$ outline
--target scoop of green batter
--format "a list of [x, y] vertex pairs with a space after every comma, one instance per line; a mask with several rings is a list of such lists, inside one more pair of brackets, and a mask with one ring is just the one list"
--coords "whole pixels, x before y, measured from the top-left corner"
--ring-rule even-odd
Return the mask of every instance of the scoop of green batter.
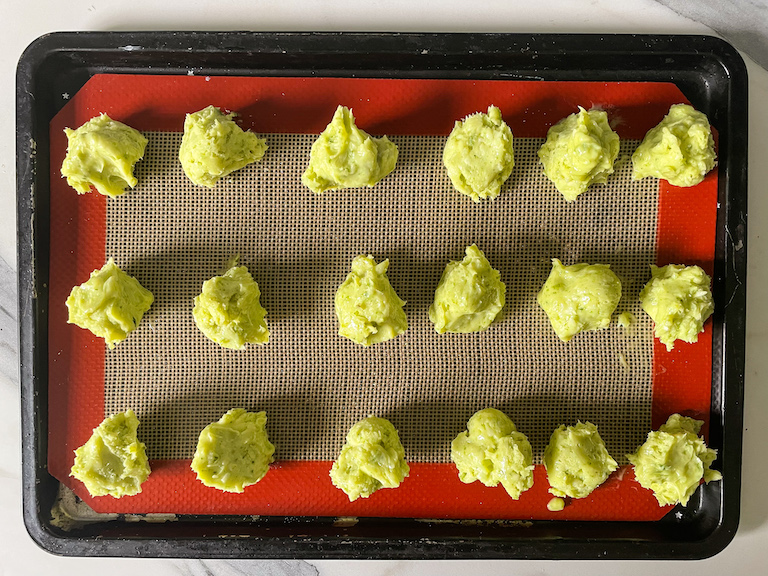
[[269, 441], [266, 429], [267, 416], [265, 412], [248, 412], [243, 409], [231, 409], [217, 422], [211, 423], [201, 431], [191, 467], [197, 474], [198, 479], [205, 485], [229, 492], [242, 493], [245, 487], [259, 482], [268, 472], [270, 463], [274, 460], [275, 446]]
[[505, 304], [505, 285], [500, 279], [500, 273], [490, 265], [484, 254], [474, 244], [466, 248], [466, 257], [460, 262], [451, 261], [446, 267], [436, 290], [433, 303], [429, 309], [429, 317], [438, 333], [451, 332], [469, 333], [481, 331], [489, 327]]
[[487, 113], [477, 112], [456, 123], [446, 142], [443, 154], [443, 161], [449, 176], [455, 188], [476, 202], [481, 199], [492, 199], [498, 196], [501, 187], [511, 174], [514, 166], [513, 135], [511, 130], [503, 120], [500, 109], [495, 106], [490, 106]]
[[704, 323], [714, 311], [714, 303], [710, 288], [710, 277], [698, 266], [669, 265], [661, 267], [651, 265], [652, 278], [640, 292], [640, 299], [643, 310], [654, 320], [654, 334], [666, 347], [669, 352], [673, 349], [675, 341], [679, 339], [689, 343], [697, 342], [699, 333], [703, 331]]
[[194, 299], [193, 315], [195, 323], [205, 336], [222, 347], [239, 350], [244, 348], [246, 343], [264, 344], [269, 342], [269, 332], [265, 318], [267, 313], [260, 303], [260, 289], [245, 266], [234, 265], [224, 275], [211, 278], [203, 283], [202, 293]]
[[584, 498], [607, 479], [618, 466], [616, 462], [608, 453], [595, 425], [589, 422], [584, 423], [578, 422], [574, 427], [562, 425], [554, 431], [544, 453], [544, 462], [550, 486], [549, 492], [559, 497]]
[[672, 106], [662, 121], [648, 132], [632, 156], [633, 170], [633, 179], [640, 179], [650, 176], [667, 180], [672, 185], [683, 187], [693, 186], [701, 182], [705, 176], [715, 165], [714, 141], [707, 116], [686, 104], [678, 104]]
[[142, 287], [138, 281], [121, 270], [111, 257], [102, 268], [92, 272], [88, 281], [73, 288], [66, 302], [69, 314], [68, 322], [89, 330], [95, 335], [104, 339], [110, 349], [123, 340], [135, 329], [143, 316], [153, 302], [154, 298], [151, 292]]
[[346, 441], [337, 460], [333, 464], [329, 474], [333, 484], [340, 489], [353, 501], [360, 497], [366, 498], [381, 488], [396, 488], [409, 474], [409, 467], [405, 459], [404, 449], [394, 426], [386, 419], [370, 416], [352, 426], [347, 435]]
[[403, 307], [405, 303], [395, 292], [386, 275], [389, 264], [389, 259], [377, 264], [372, 256], [360, 255], [353, 260], [351, 271], [339, 288], [335, 296], [335, 310], [340, 326], [338, 334], [364, 346], [389, 340], [404, 332], [407, 328], [407, 320]]
[[451, 458], [458, 470], [460, 480], [466, 484], [477, 480], [486, 486], [493, 487], [501, 483], [510, 496], [516, 500], [533, 485], [532, 449], [527, 437], [518, 431], [512, 421], [501, 411], [491, 408], [477, 411], [467, 423], [467, 431], [460, 433], [451, 443]]
[[132, 409], [108, 417], [96, 428], [88, 441], [75, 451], [75, 460], [70, 475], [83, 482], [92, 496], [102, 496], [109, 495], [115, 498], [134, 495], [141, 492], [141, 485], [149, 476], [150, 468], [143, 443], [139, 442], [137, 438], [138, 419]]
[[225, 115], [217, 108], [211, 105], [200, 111], [186, 115], [182, 140], [179, 152], [179, 159], [186, 175], [196, 185], [213, 188], [219, 179], [254, 162], [261, 160], [268, 147], [265, 141], [249, 131], [244, 131], [232, 120], [234, 113]]
[[621, 284], [618, 278], [610, 269], [609, 265], [597, 264], [591, 265], [583, 263], [565, 267], [558, 259], [553, 259], [552, 271], [537, 297], [537, 302], [546, 313], [555, 332], [561, 340], [568, 341], [579, 332], [602, 329], [608, 327], [613, 313], [621, 297]]
[[550, 128], [545, 142], [538, 152], [545, 174], [569, 202], [574, 200], [594, 183], [605, 183], [609, 175], [613, 173], [613, 164], [619, 152], [619, 137], [609, 126], [606, 112], [599, 110], [586, 111], [579, 106], [579, 112], [570, 115]]
[[303, 184], [317, 194], [333, 189], [363, 187], [372, 187], [394, 170], [398, 154], [398, 147], [385, 136], [376, 139], [357, 127], [351, 109], [339, 105], [332, 120], [311, 147], [309, 166], [301, 178]]
[[646, 442], [639, 447], [636, 453], [626, 455], [630, 462], [634, 465], [635, 477], [644, 488], [652, 490], [660, 506], [680, 503], [685, 506], [702, 480], [708, 482], [721, 479], [722, 475], [709, 467], [717, 457], [717, 451], [707, 447], [702, 437], [696, 437], [704, 422], [674, 413], [658, 431], [649, 433]]
[[68, 141], [67, 153], [61, 168], [61, 175], [67, 178], [67, 182], [80, 194], [89, 192], [92, 186], [100, 193], [106, 196], [115, 197], [124, 193], [126, 187], [133, 188], [138, 182], [133, 173], [134, 164], [143, 157], [147, 140], [140, 132], [120, 122], [112, 120], [106, 113], [93, 118], [75, 130], [64, 128]]

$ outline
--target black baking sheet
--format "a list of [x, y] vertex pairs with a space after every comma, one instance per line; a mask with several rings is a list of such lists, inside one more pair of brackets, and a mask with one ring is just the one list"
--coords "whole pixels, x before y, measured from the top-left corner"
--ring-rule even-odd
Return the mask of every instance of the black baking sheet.
[[[290, 34], [157, 32], [153, 33], [65, 33], [46, 36], [33, 43], [20, 59], [17, 80], [17, 154], [21, 378], [22, 388], [25, 522], [34, 539], [51, 552], [73, 555], [242, 557], [459, 558], [701, 558], [718, 552], [732, 539], [738, 525], [743, 383], [746, 250], [746, 74], [742, 60], [731, 46], [715, 38], [695, 36], [513, 35], [501, 34]], [[710, 444], [718, 449], [723, 482], [710, 484], [692, 502], [658, 522], [442, 522], [407, 519], [362, 519], [341, 522], [334, 518], [177, 517], [172, 523], [129, 522], [123, 516], [65, 531], [52, 523], [50, 511], [58, 498], [58, 483], [48, 474], [45, 460], [47, 436], [47, 287], [49, 227], [48, 123], [64, 103], [62, 94], [73, 94], [95, 73], [188, 74], [202, 75], [314, 76], [531, 80], [637, 81], [673, 82], [719, 129], [719, 198], [717, 241], [713, 284], [715, 300]]]

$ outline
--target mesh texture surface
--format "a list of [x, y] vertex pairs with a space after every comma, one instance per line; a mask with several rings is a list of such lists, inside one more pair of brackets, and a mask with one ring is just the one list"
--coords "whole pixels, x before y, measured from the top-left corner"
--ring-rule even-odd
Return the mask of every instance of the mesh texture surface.
[[[269, 148], [263, 160], [221, 180], [213, 191], [192, 185], [177, 160], [181, 133], [149, 132], [147, 152], [135, 171], [140, 185], [120, 198], [108, 200], [106, 253], [154, 294], [155, 302], [134, 334], [106, 355], [104, 415], [132, 408], [141, 419], [140, 436], [151, 459], [191, 459], [201, 429], [233, 407], [267, 411], [267, 428], [278, 460], [332, 460], [337, 456], [350, 425], [371, 413], [390, 419], [399, 431], [409, 462], [449, 463], [450, 443], [476, 410], [491, 406], [504, 410], [531, 441], [537, 463], [554, 428], [585, 419], [597, 424], [610, 452], [620, 462], [642, 442], [651, 426], [652, 325], [636, 300], [655, 260], [658, 180], [632, 181], [630, 156], [638, 141], [623, 141], [615, 169], [606, 186], [597, 185], [569, 204], [542, 173], [536, 153], [544, 139], [515, 139], [515, 169], [496, 200], [477, 204], [454, 190], [441, 162], [445, 137], [393, 136], [400, 153], [396, 170], [374, 188], [331, 191], [317, 197], [299, 183], [315, 135], [265, 134]], [[638, 321], [628, 331], [614, 324], [606, 330], [578, 335], [568, 343], [559, 342], [535, 299], [556, 256], [566, 263], [608, 263], [621, 279], [623, 294], [616, 313], [631, 311]], [[389, 280], [406, 303], [409, 331], [391, 341], [365, 349], [339, 336], [332, 298], [358, 253], [390, 259]], [[476, 243], [500, 273], [508, 291], [502, 317], [483, 334], [436, 334], [426, 314], [446, 262], [462, 259], [466, 245]], [[259, 284], [271, 334], [270, 344], [233, 352], [206, 339], [192, 321], [193, 300], [205, 280], [224, 272], [228, 261], [237, 254]]]

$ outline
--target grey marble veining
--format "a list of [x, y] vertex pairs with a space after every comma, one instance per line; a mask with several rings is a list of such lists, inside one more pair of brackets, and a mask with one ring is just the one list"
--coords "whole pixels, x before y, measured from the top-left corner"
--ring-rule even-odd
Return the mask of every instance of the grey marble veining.
[[764, 69], [768, 69], [768, 2], [764, 0], [655, 0], [659, 3], [669, 8], [680, 15], [708, 26], [717, 32], [737, 48], [748, 55]]
[[15, 270], [4, 259], [0, 258], [0, 374], [3, 378], [16, 383], [18, 379], [18, 367], [17, 363], [18, 351], [17, 312], [17, 290]]
[[[13, 207], [11, 176], [7, 176], [13, 165], [13, 65], [24, 47], [40, 34], [54, 30], [119, 29], [223, 29], [231, 21], [240, 29], [412, 29], [471, 29], [479, 31], [584, 32], [597, 31], [701, 33], [694, 19], [706, 24], [768, 70], [766, 1], [729, 0], [595, 0], [583, 3], [566, 0], [546, 0], [535, 4], [503, 0], [494, 0], [481, 8], [452, 0], [413, 2], [364, 3], [347, 1], [277, 3], [230, 0], [224, 10], [213, 9], [214, 3], [139, 0], [131, 11], [115, 0], [72, 0], [68, 2], [51, 2], [41, 11], [39, 2], [9, 2], [5, 24], [8, 33], [1, 35], [3, 61], [0, 88], [4, 98], [0, 144], [0, 236], [4, 261], [0, 259], [0, 438], [0, 507], [5, 513], [0, 528], [0, 576], [38, 576], [43, 573], [60, 576], [133, 576], [142, 572], [156, 576], [198, 576], [289, 575], [443, 576], [481, 573], [487, 576], [519, 574], [586, 576], [612, 575], [641, 576], [651, 571], [658, 576], [679, 576], [680, 562], [588, 562], [497, 561], [437, 562], [349, 561], [235, 561], [158, 559], [58, 558], [41, 551], [25, 533], [21, 516], [21, 505], [16, 308], [16, 273], [12, 256], [15, 227], [10, 217]], [[761, 432], [768, 399], [765, 356], [767, 315], [761, 291], [768, 281], [768, 235], [764, 234], [768, 197], [759, 188], [766, 179], [768, 164], [760, 161], [768, 148], [762, 133], [768, 117], [760, 102], [768, 98], [768, 74], [750, 63], [751, 114], [753, 132], [750, 136], [750, 204], [750, 311], [745, 432], [742, 524], [734, 543], [713, 559], [688, 564], [701, 576], [763, 573], [768, 559], [768, 501], [764, 497], [764, 479], [768, 474], [765, 444]]]
[[225, 561], [221, 560], [186, 560], [175, 563], [174, 567], [181, 576], [251, 576], [255, 575], [264, 576], [319, 576], [319, 570], [309, 562], [294, 560], [274, 560], [270, 561], [258, 560]]

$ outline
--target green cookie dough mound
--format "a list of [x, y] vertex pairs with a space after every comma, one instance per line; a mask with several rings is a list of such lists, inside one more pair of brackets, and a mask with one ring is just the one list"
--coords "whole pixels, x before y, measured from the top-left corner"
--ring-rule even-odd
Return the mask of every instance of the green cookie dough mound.
[[702, 437], [696, 437], [704, 422], [674, 413], [658, 431], [649, 433], [646, 442], [639, 447], [636, 453], [626, 455], [630, 462], [634, 465], [635, 477], [644, 488], [652, 490], [660, 506], [680, 503], [685, 507], [702, 479], [706, 482], [722, 479], [722, 474], [709, 468], [716, 458], [717, 451], [707, 447]]
[[662, 121], [648, 132], [639, 146], [632, 155], [633, 171], [633, 179], [637, 180], [650, 176], [666, 180], [674, 186], [687, 187], [698, 185], [715, 165], [714, 141], [706, 115], [685, 104], [678, 104], [672, 106]]
[[186, 175], [196, 185], [212, 188], [220, 178], [262, 159], [268, 147], [265, 141], [249, 131], [244, 131], [232, 120], [234, 113], [225, 115], [217, 108], [211, 105], [200, 111], [186, 115], [182, 140], [179, 152], [179, 159]]
[[505, 304], [505, 285], [500, 279], [500, 273], [492, 267], [482, 251], [474, 244], [466, 248], [466, 255], [462, 262], [451, 261], [446, 267], [436, 290], [433, 304], [429, 307], [429, 317], [438, 333], [451, 332], [465, 333], [482, 331], [489, 327]]
[[132, 409], [108, 417], [96, 428], [88, 441], [75, 451], [75, 460], [70, 475], [84, 483], [91, 496], [102, 496], [109, 495], [115, 498], [134, 495], [141, 492], [141, 485], [149, 476], [150, 468], [143, 443], [139, 442], [137, 438], [138, 419]]
[[330, 476], [333, 484], [340, 489], [353, 501], [361, 497], [366, 498], [381, 488], [397, 488], [409, 473], [409, 467], [404, 457], [405, 453], [396, 430], [387, 419], [370, 416], [352, 426], [347, 435], [346, 441], [337, 460], [331, 465]]
[[335, 310], [340, 326], [338, 334], [364, 346], [389, 340], [404, 332], [407, 328], [407, 321], [403, 306], [406, 302], [400, 299], [392, 287], [386, 275], [389, 264], [389, 259], [377, 264], [372, 256], [360, 255], [353, 260], [351, 271], [337, 291], [335, 297]]
[[244, 348], [246, 343], [264, 344], [269, 342], [269, 332], [265, 318], [267, 312], [261, 305], [259, 299], [261, 294], [258, 286], [245, 266], [234, 265], [222, 276], [216, 276], [204, 282], [202, 286], [202, 293], [194, 299], [193, 315], [195, 323], [204, 335], [214, 342], [225, 348], [240, 350]]
[[617, 469], [617, 463], [608, 453], [595, 425], [588, 422], [584, 423], [578, 422], [574, 427], [562, 425], [554, 431], [544, 453], [544, 462], [550, 486], [549, 492], [559, 497], [584, 498], [607, 479], [612, 472]]
[[511, 175], [514, 165], [513, 134], [502, 118], [501, 110], [494, 106], [489, 106], [487, 114], [480, 112], [468, 116], [462, 121], [457, 121], [447, 140], [443, 154], [443, 161], [454, 187], [477, 203], [482, 199], [492, 199], [497, 197], [503, 184]]
[[458, 470], [460, 480], [466, 484], [478, 480], [486, 486], [493, 487], [501, 483], [510, 496], [516, 500], [533, 485], [532, 449], [527, 437], [518, 431], [512, 421], [502, 412], [491, 407], [475, 413], [467, 423], [467, 431], [460, 433], [451, 443], [451, 458]]
[[620, 314], [617, 321], [618, 325], [625, 329], [629, 329], [636, 321], [635, 316], [631, 313], [626, 311]]
[[613, 313], [621, 297], [621, 284], [618, 278], [610, 269], [609, 265], [597, 264], [591, 265], [583, 263], [565, 267], [558, 259], [553, 259], [552, 271], [537, 297], [537, 302], [546, 313], [555, 332], [562, 341], [568, 341], [579, 332], [602, 329], [608, 327]]
[[594, 183], [605, 183], [609, 175], [613, 173], [613, 164], [619, 152], [619, 137], [609, 126], [606, 112], [598, 110], [586, 111], [580, 106], [578, 112], [570, 115], [550, 128], [545, 142], [538, 152], [545, 174], [569, 202], [574, 200]]
[[248, 412], [243, 409], [231, 409], [217, 422], [211, 423], [201, 431], [191, 467], [197, 474], [198, 479], [206, 486], [229, 492], [243, 493], [245, 487], [259, 482], [268, 472], [270, 463], [274, 460], [275, 446], [269, 441], [266, 429], [267, 416], [265, 412]]
[[111, 257], [102, 268], [92, 272], [88, 281], [73, 288], [66, 302], [69, 314], [68, 322], [89, 330], [96, 336], [104, 338], [109, 348], [113, 349], [117, 343], [122, 341], [136, 328], [144, 314], [155, 300], [152, 293], [142, 287], [138, 281], [121, 270]]
[[710, 288], [710, 277], [698, 266], [669, 265], [661, 267], [651, 265], [652, 278], [640, 292], [640, 300], [643, 309], [655, 323], [654, 333], [661, 343], [665, 344], [668, 351], [673, 350], [675, 341], [679, 339], [689, 343], [698, 342], [698, 334], [703, 331], [704, 323], [714, 311], [714, 303]]
[[380, 138], [374, 138], [356, 126], [354, 116], [348, 107], [338, 106], [332, 120], [311, 147], [309, 166], [302, 176], [302, 184], [318, 194], [328, 190], [344, 188], [372, 187], [394, 170], [398, 155], [398, 147], [384, 136]]
[[105, 196], [114, 197], [124, 194], [126, 186], [132, 188], [138, 183], [132, 171], [135, 163], [143, 157], [148, 140], [138, 131], [120, 122], [112, 120], [106, 113], [93, 118], [75, 130], [64, 128], [68, 141], [67, 153], [61, 168], [61, 175], [67, 178], [68, 184], [80, 194], [88, 193], [92, 187]]

